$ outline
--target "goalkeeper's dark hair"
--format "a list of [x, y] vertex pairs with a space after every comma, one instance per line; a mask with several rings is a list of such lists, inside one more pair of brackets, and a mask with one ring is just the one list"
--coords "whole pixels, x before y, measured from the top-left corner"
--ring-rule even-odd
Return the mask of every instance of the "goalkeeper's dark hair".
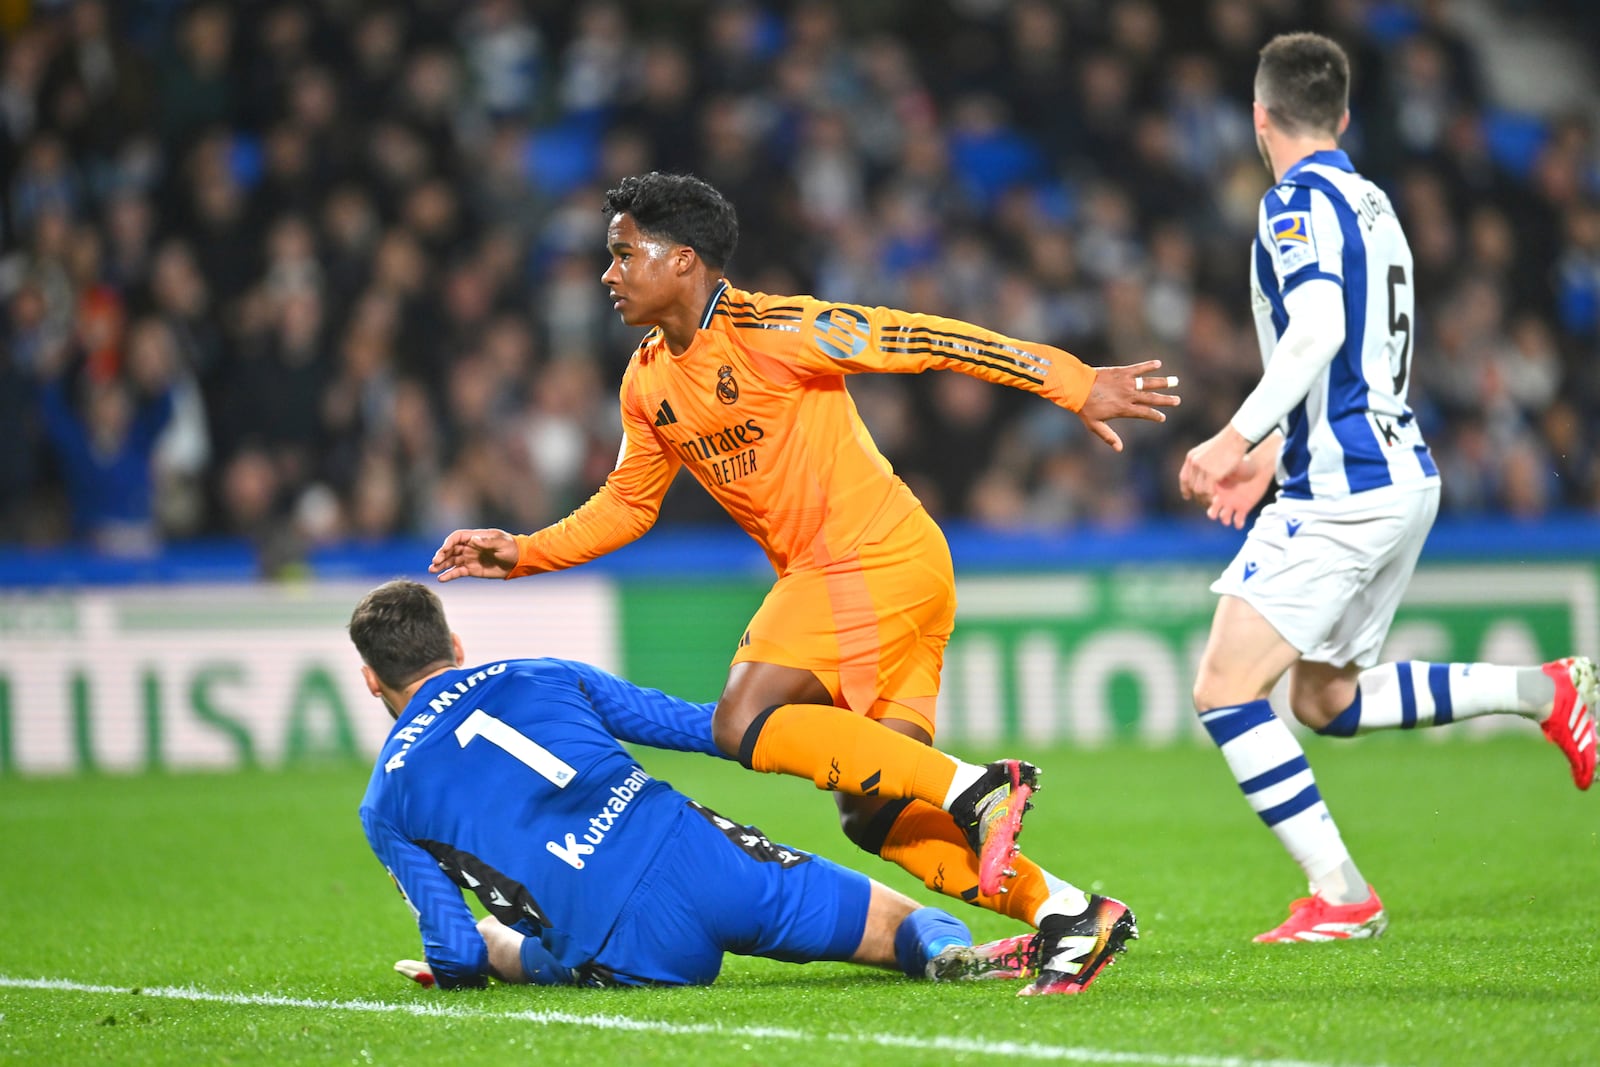
[[691, 175], [654, 172], [624, 178], [605, 195], [604, 210], [608, 217], [621, 213], [629, 214], [641, 232], [647, 235], [664, 238], [689, 247], [712, 269], [721, 271], [732, 257], [738, 241], [738, 221], [733, 205], [709, 183]]
[[1338, 43], [1320, 34], [1304, 32], [1276, 36], [1261, 49], [1254, 87], [1256, 98], [1267, 110], [1275, 125], [1291, 135], [1337, 135], [1341, 121], [1348, 107], [1350, 68], [1346, 53]]
[[365, 596], [353, 611], [347, 629], [364, 663], [371, 668], [385, 686], [397, 691], [403, 690], [415, 680], [436, 669], [455, 666], [455, 654], [450, 630], [441, 601], [433, 591], [420, 583], [406, 579], [394, 579], [374, 589]]

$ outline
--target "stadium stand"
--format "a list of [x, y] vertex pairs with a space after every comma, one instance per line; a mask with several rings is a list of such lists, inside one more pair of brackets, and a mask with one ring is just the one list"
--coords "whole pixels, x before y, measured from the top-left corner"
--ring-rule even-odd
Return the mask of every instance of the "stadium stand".
[[[954, 375], [854, 379], [851, 390], [882, 448], [935, 514], [1011, 531], [1123, 523], [1181, 512], [1175, 475], [1186, 449], [1226, 418], [1260, 369], [1246, 294], [1246, 252], [1266, 175], [1248, 127], [1255, 49], [1281, 29], [1318, 29], [1342, 40], [1358, 68], [1349, 151], [1393, 196], [1416, 249], [1419, 303], [1413, 400], [1444, 474], [1446, 515], [1535, 517], [1600, 511], [1600, 110], [1582, 77], [1547, 84], [1536, 111], [1483, 72], [1498, 18], [1536, 21], [1550, 47], [1600, 55], [1600, 27], [1590, 3], [1411, 3], [1358, 0], [1015, 0], [773, 0], [420, 0], [389, 4], [328, 0], [15, 0], [0, 5], [0, 337], [0, 542], [52, 547], [82, 541], [111, 556], [222, 535], [251, 541], [269, 571], [323, 545], [488, 525], [530, 530], [564, 514], [601, 482], [617, 451], [616, 380], [635, 340], [603, 302], [601, 193], [619, 176], [655, 168], [698, 172], [736, 202], [745, 232], [729, 273], [744, 287], [938, 312], [1062, 346], [1095, 363], [1159, 357], [1185, 381], [1182, 414], [1165, 427], [1135, 426], [1114, 462], [1070, 419], [1039, 400]], [[667, 524], [721, 518], [707, 497], [684, 477], [662, 513]], [[1535, 46], [1514, 62], [1560, 64]]]

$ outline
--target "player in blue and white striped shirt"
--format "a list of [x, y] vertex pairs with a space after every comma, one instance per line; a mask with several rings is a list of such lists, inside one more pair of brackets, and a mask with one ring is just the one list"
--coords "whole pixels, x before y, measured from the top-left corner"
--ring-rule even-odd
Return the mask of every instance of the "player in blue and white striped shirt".
[[1276, 475], [1280, 493], [1261, 513], [1237, 556], [1211, 589], [1221, 595], [1194, 689], [1195, 706], [1250, 803], [1304, 870], [1312, 888], [1282, 925], [1255, 938], [1259, 941], [1309, 941], [1378, 936], [1387, 925], [1382, 903], [1348, 855], [1298, 742], [1266, 701], [1280, 677], [1290, 673], [1290, 707], [1302, 724], [1341, 738], [1375, 729], [1437, 726], [1485, 714], [1514, 714], [1535, 720], [1566, 755], [1579, 789], [1590, 787], [1597, 763], [1593, 708], [1600, 697], [1594, 662], [1581, 656], [1521, 668], [1488, 664], [1378, 663], [1380, 651], [1438, 508], [1440, 476], [1406, 400], [1414, 342], [1412, 254], [1386, 193], [1355, 171], [1337, 142], [1348, 123], [1349, 66], [1341, 47], [1323, 36], [1301, 33], [1277, 37], [1262, 50], [1255, 83], [1254, 123], [1261, 152], [1277, 182], [1263, 197], [1251, 265], [1251, 293], [1265, 367], [1261, 380], [1221, 432], [1189, 452], [1179, 477], [1183, 495], [1206, 504], [1208, 517], [1240, 527]]

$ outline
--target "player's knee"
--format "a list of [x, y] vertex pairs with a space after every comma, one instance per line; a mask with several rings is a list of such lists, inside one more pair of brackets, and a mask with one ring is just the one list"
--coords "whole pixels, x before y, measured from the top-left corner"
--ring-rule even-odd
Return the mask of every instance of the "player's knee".
[[855, 806], [840, 806], [840, 823], [845, 836], [860, 849], [874, 855], [879, 855], [895, 822], [911, 802], [910, 798], [899, 798], [873, 808], [866, 808]]
[[741, 743], [750, 721], [749, 716], [744, 715], [724, 702], [719, 702], [713, 711], [712, 728], [713, 739], [718, 748], [727, 755], [736, 756], [739, 752]]
[[815, 677], [807, 671], [765, 663], [739, 662], [730, 669], [729, 678], [713, 712], [712, 732], [714, 741], [725, 754], [737, 758], [748, 768], [756, 739], [777, 707], [787, 704], [829, 702], [828, 692]]
[[728, 755], [737, 759], [747, 768], [751, 767], [756, 742], [767, 720], [781, 704], [759, 709], [751, 709], [740, 705], [719, 702], [713, 714], [712, 730], [713, 738], [719, 749]]
[[1251, 680], [1213, 669], [1202, 663], [1192, 689], [1192, 701], [1195, 711], [1202, 714], [1210, 710], [1247, 703], [1262, 698], [1267, 692]]
[[1348, 736], [1354, 733], [1353, 722], [1359, 718], [1359, 710], [1348, 720], [1340, 714], [1348, 709], [1358, 694], [1354, 684], [1345, 685], [1338, 681], [1329, 681], [1319, 678], [1303, 678], [1297, 674], [1291, 678], [1287, 701], [1297, 721], [1314, 731], [1335, 736]]
[[1191, 693], [1194, 710], [1198, 713], [1203, 713], [1218, 707], [1226, 706], [1228, 702], [1221, 696], [1223, 689], [1215, 675], [1203, 669], [1197, 676]]
[[1358, 732], [1360, 719], [1359, 708], [1353, 706], [1336, 715], [1321, 715], [1315, 721], [1297, 713], [1297, 718], [1316, 732], [1325, 736], [1345, 738], [1354, 737]]
[[1353, 728], [1346, 730], [1340, 720], [1338, 710], [1329, 708], [1322, 702], [1308, 698], [1295, 699], [1291, 697], [1290, 708], [1296, 720], [1317, 733], [1325, 733], [1335, 736], [1349, 736], [1355, 732]]

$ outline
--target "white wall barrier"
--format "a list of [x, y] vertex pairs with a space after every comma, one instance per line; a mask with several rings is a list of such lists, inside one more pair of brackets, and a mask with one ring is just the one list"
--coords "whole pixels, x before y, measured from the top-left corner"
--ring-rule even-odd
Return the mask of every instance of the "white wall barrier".
[[[167, 586], [0, 596], [0, 775], [275, 766], [317, 759], [370, 757], [390, 727], [385, 711], [366, 692], [344, 626], [369, 582], [304, 585]], [[939, 717], [941, 741], [992, 748], [1016, 741], [1089, 747], [1114, 741], [1162, 744], [1204, 741], [1189, 704], [1189, 689], [1214, 606], [1209, 568], [1131, 567], [1103, 571], [963, 579], [956, 633], [947, 654]], [[471, 663], [538, 654], [580, 659], [697, 700], [714, 694], [725, 675], [731, 645], [766, 586], [739, 578], [729, 585], [738, 595], [718, 597], [715, 589], [633, 580], [622, 583], [581, 573], [538, 578], [509, 593], [500, 583], [469, 581], [437, 586]], [[1418, 572], [1389, 637], [1389, 658], [1440, 661], [1538, 662], [1571, 652], [1600, 653], [1600, 567], [1574, 563], [1424, 567]], [[1430, 741], [1525, 727], [1513, 720], [1487, 717], [1448, 731], [1425, 731]]]
[[[376, 751], [391, 724], [387, 714], [361, 683], [358, 657], [344, 630], [352, 609], [373, 582], [295, 586], [261, 585], [139, 587], [74, 593], [0, 595], [0, 774], [276, 766], [313, 759], [367, 757]], [[608, 582], [597, 578], [565, 577], [541, 581], [537, 597], [509, 597], [489, 583], [459, 582], [437, 587], [453, 627], [462, 637], [469, 663], [537, 654], [579, 659], [610, 669], [619, 668], [616, 595]]]

